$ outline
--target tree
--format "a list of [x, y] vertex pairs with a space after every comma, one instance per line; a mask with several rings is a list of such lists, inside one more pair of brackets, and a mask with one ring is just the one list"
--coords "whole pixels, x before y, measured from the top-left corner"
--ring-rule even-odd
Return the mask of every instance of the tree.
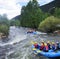
[[54, 14], [52, 14], [56, 17], [60, 18], [60, 8], [55, 8]]
[[2, 14], [4, 15], [0, 15], [0, 24], [3, 24], [6, 25], [4, 24], [9, 25], [9, 21], [6, 14]]
[[58, 25], [60, 25], [60, 19], [57, 18], [53, 16], [49, 16], [51, 17], [47, 17], [44, 21], [41, 22], [38, 29], [45, 32], [52, 32], [58, 29], [57, 26]]
[[10, 26], [20, 26], [20, 21], [17, 19], [14, 19], [10, 20]]
[[11, 19], [13, 20], [10, 20], [10, 26], [15, 26], [15, 20]]
[[9, 21], [6, 14], [2, 14], [4, 15], [0, 15], [0, 33], [4, 33], [2, 34], [8, 36], [9, 32]]
[[42, 20], [44, 20], [45, 17], [44, 14], [39, 7], [39, 5], [37, 1], [38, 0], [31, 0], [33, 1], [29, 1], [27, 5], [22, 7], [21, 16], [21, 25], [27, 27], [37, 28], [39, 24]]
[[18, 19], [16, 19], [15, 22], [15, 26], [20, 26], [20, 23]]
[[60, 7], [60, 0], [55, 0], [55, 5], [56, 7]]

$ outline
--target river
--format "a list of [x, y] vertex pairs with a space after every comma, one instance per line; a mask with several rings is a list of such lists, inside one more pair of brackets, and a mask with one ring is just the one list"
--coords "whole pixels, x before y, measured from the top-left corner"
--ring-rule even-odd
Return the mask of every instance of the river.
[[3, 40], [0, 40], [0, 59], [49, 59], [43, 56], [40, 56], [40, 57], [33, 54], [33, 52], [31, 48], [31, 41], [36, 41], [40, 43], [41, 40], [47, 41], [48, 40], [58, 42], [60, 42], [59, 38], [60, 40], [60, 36], [52, 36], [44, 35], [40, 35], [28, 34], [26, 33], [28, 29], [26, 28], [21, 28], [23, 27], [18, 28], [18, 27], [13, 26], [11, 27], [10, 28], [9, 32], [8, 41], [7, 39]]

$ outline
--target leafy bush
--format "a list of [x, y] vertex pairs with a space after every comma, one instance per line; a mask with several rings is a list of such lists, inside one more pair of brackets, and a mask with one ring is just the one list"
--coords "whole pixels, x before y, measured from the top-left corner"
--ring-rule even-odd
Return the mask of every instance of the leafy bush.
[[60, 25], [60, 19], [57, 18], [53, 16], [51, 16], [45, 19], [45, 20], [40, 23], [38, 29], [45, 32], [52, 32], [58, 29], [57, 25]]
[[0, 33], [2, 33], [7, 36], [9, 33], [9, 26], [5, 25], [0, 25]]

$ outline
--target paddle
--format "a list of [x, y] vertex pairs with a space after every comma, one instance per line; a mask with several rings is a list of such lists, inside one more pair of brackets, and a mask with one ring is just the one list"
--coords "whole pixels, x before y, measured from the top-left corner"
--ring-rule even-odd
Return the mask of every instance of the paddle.
[[38, 42], [31, 41], [31, 44], [34, 44]]
[[38, 50], [37, 49], [37, 53], [40, 53], [42, 51]]
[[32, 41], [31, 40], [31, 44], [34, 44], [36, 42]]
[[36, 48], [31, 49], [34, 50], [36, 50]]
[[37, 54], [41, 52], [41, 51], [35, 48], [31, 49], [34, 51], [34, 54]]

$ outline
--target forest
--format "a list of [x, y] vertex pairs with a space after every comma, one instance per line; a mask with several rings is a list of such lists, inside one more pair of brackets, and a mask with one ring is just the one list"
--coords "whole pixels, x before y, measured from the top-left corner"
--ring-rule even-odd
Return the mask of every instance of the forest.
[[[52, 6], [49, 11], [45, 12], [40, 8], [40, 5], [39, 5], [37, 0], [33, 0], [28, 2], [28, 4], [25, 6], [22, 7], [22, 9], [21, 9], [20, 22], [22, 27], [23, 26], [23, 27], [30, 27], [30, 28], [34, 28], [40, 30], [41, 31], [50, 33], [50, 32], [54, 32], [55, 30], [60, 30], [60, 26], [57, 25], [60, 25], [60, 6], [59, 3], [60, 1], [58, 0], [53, 1], [54, 2], [54, 6]], [[44, 6], [44, 9], [46, 6]], [[48, 8], [49, 6], [47, 7]], [[51, 2], [52, 3], [52, 2]], [[47, 5], [48, 5], [48, 4]], [[51, 5], [51, 4], [50, 4]], [[45, 10], [46, 10], [46, 9]]]

